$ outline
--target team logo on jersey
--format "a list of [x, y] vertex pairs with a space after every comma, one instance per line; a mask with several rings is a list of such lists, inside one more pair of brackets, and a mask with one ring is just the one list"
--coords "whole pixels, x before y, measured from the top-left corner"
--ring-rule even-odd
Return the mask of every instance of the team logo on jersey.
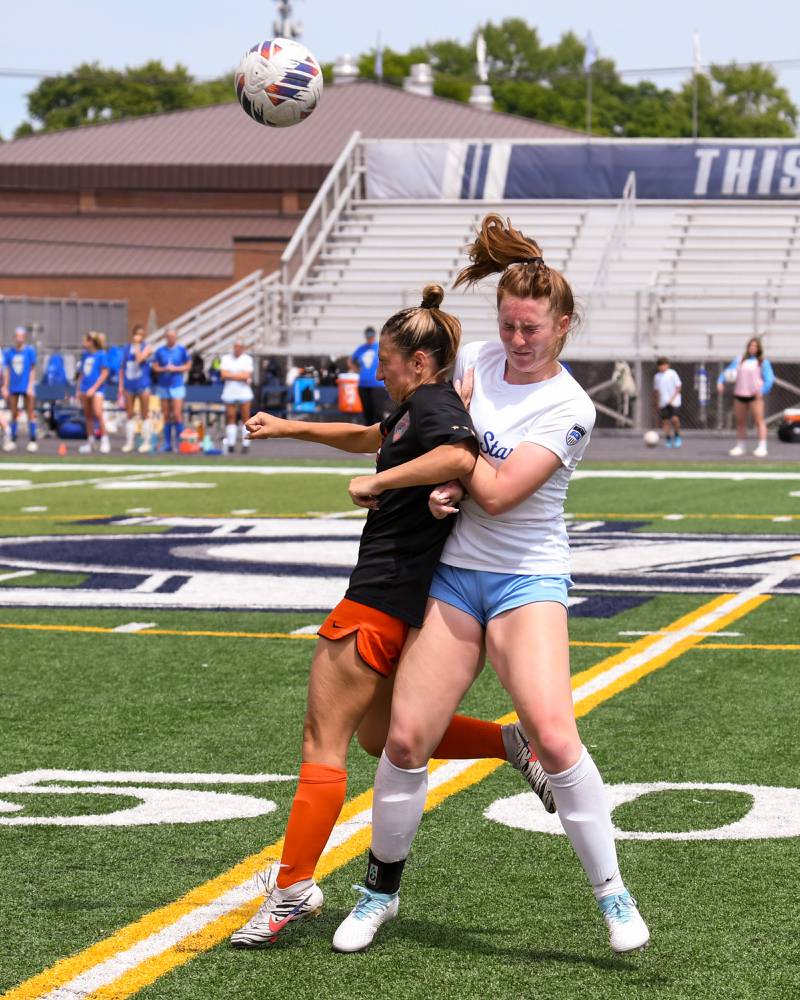
[[582, 426], [576, 423], [571, 427], [566, 436], [566, 441], [569, 446], [574, 446], [587, 434], [586, 429]]
[[394, 429], [392, 437], [392, 442], [397, 442], [406, 432], [410, 426], [410, 416], [408, 412], [406, 412], [397, 423]]

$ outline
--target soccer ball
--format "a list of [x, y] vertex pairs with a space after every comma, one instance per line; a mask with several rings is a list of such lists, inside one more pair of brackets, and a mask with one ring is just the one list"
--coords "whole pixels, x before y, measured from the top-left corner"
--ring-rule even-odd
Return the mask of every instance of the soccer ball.
[[253, 46], [243, 57], [234, 75], [235, 90], [241, 106], [250, 117], [261, 124], [276, 127], [284, 127], [296, 124], [309, 116], [320, 101], [323, 85], [322, 71], [316, 59], [303, 44], [291, 39], [275, 38]]
[[649, 447], [654, 447], [658, 445], [660, 439], [657, 430], [648, 430], [644, 435], [644, 443]]

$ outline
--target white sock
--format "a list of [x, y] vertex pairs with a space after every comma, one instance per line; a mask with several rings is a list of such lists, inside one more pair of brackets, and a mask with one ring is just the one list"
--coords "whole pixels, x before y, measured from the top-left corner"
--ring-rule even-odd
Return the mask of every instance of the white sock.
[[136, 429], [136, 420], [132, 418], [126, 420], [126, 447], [132, 447], [134, 440]]
[[581, 755], [576, 763], [566, 771], [554, 775], [548, 774], [560, 821], [591, 883], [597, 899], [624, 891], [624, 886], [619, 871], [610, 812], [601, 775], [588, 751], [583, 747]]
[[142, 441], [143, 444], [150, 444], [152, 431], [151, 420], [145, 419], [142, 423], [141, 427]]
[[389, 759], [384, 751], [381, 756], [376, 775], [374, 787], [372, 821], [373, 830], [371, 848], [374, 855], [382, 861], [389, 863], [400, 861], [407, 857], [421, 820], [427, 792], [428, 776], [427, 766], [408, 770], [396, 767]]
[[235, 423], [226, 425], [226, 442], [231, 449], [235, 448], [236, 440], [237, 425]]

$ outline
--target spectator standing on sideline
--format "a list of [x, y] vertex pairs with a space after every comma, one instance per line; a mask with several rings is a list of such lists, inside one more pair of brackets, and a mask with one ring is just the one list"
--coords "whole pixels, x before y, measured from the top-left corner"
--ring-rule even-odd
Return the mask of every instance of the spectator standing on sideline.
[[126, 345], [122, 358], [122, 362], [118, 375], [118, 393], [123, 397], [126, 411], [125, 440], [122, 451], [126, 453], [133, 451], [136, 431], [135, 408], [138, 399], [142, 441], [139, 450], [143, 454], [151, 451], [151, 424], [149, 415], [150, 391], [152, 381], [150, 361], [152, 348], [144, 342], [145, 330], [143, 325], [137, 324], [132, 329], [130, 342]]
[[237, 417], [241, 415], [241, 442], [242, 452], [249, 449], [249, 437], [246, 438], [244, 425], [250, 417], [251, 403], [253, 399], [252, 385], [254, 368], [253, 357], [245, 352], [245, 346], [243, 340], [238, 340], [233, 343], [232, 352], [224, 355], [221, 360], [221, 375], [223, 382], [222, 401], [225, 405], [226, 421], [225, 443], [224, 448], [226, 453], [234, 453], [237, 431]]
[[676, 371], [670, 367], [668, 358], [661, 356], [657, 362], [657, 371], [654, 377], [654, 402], [657, 412], [662, 424], [666, 447], [681, 447], [680, 424], [679, 412], [682, 401], [681, 391], [682, 383]]
[[11, 451], [16, 449], [17, 423], [20, 396], [23, 400], [23, 406], [27, 415], [29, 441], [27, 449], [30, 453], [38, 450], [36, 417], [34, 408], [35, 402], [35, 380], [37, 356], [34, 346], [26, 344], [26, 329], [19, 325], [14, 331], [14, 346], [3, 352], [3, 371], [2, 394], [10, 409], [10, 435], [5, 442], [4, 450]]
[[763, 355], [763, 347], [760, 338], [754, 337], [749, 340], [743, 356], [734, 358], [718, 377], [718, 392], [723, 393], [726, 381], [734, 385], [734, 405], [737, 439], [735, 446], [728, 453], [735, 458], [744, 454], [747, 434], [747, 413], [751, 411], [758, 437], [758, 444], [753, 453], [755, 457], [767, 457], [767, 429], [764, 413], [764, 396], [768, 394], [774, 383], [774, 372], [771, 364]]
[[156, 391], [161, 402], [164, 427], [164, 441], [161, 450], [165, 452], [172, 452], [172, 436], [174, 429], [175, 450], [177, 450], [183, 428], [182, 416], [183, 402], [186, 394], [184, 378], [191, 364], [188, 352], [185, 347], [177, 342], [177, 331], [169, 328], [166, 332], [166, 343], [156, 350], [152, 364], [152, 370], [156, 376]]
[[364, 332], [365, 342], [354, 351], [350, 359], [351, 370], [359, 374], [359, 395], [362, 405], [364, 424], [370, 426], [381, 421], [386, 416], [388, 397], [383, 382], [377, 378], [378, 358], [378, 345], [376, 341], [376, 330], [372, 327], [367, 327]]
[[105, 424], [104, 412], [105, 390], [109, 377], [105, 334], [98, 332], [89, 332], [84, 339], [84, 350], [80, 360], [77, 372], [78, 384], [78, 398], [85, 417], [87, 442], [79, 447], [79, 453], [88, 454], [93, 451], [95, 436], [95, 423], [100, 437], [100, 452], [106, 454], [110, 452], [110, 443]]

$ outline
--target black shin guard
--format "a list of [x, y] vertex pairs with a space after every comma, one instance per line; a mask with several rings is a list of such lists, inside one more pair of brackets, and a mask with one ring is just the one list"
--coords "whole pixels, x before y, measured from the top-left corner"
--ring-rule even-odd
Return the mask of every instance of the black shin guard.
[[370, 849], [369, 856], [366, 883], [367, 888], [373, 891], [388, 894], [398, 893], [406, 859], [394, 862], [384, 862], [378, 859]]

